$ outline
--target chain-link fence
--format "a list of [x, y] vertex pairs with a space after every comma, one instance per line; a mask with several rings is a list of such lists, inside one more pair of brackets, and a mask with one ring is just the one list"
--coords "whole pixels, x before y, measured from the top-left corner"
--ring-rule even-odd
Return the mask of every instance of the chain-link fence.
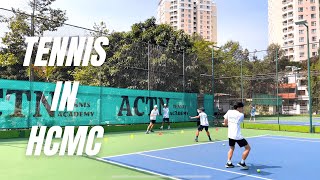
[[[14, 13], [1, 10], [2, 24], [8, 26], [2, 36], [0, 76], [0, 128], [10, 129], [15, 128], [26, 128], [36, 125], [44, 125], [49, 126], [58, 125], [62, 126], [73, 125], [96, 125], [149, 123], [149, 114], [154, 105], [158, 105], [160, 115], [157, 120], [162, 122], [162, 109], [165, 103], [170, 107], [170, 122], [181, 122], [190, 121], [189, 116], [196, 116], [196, 109], [201, 106], [206, 109], [211, 120], [213, 116], [213, 105], [212, 98], [209, 91], [199, 91], [203, 89], [210, 90], [212, 84], [205, 82], [199, 82], [203, 70], [199, 70], [198, 56], [189, 49], [179, 49], [169, 45], [158, 45], [154, 42], [145, 41], [138, 38], [130, 37], [129, 33], [108, 33], [94, 29], [83, 28], [68, 24], [63, 24], [54, 31], [45, 31], [41, 34], [35, 25], [35, 37], [48, 37], [57, 38], [61, 37], [60, 42], [64, 41], [62, 37], [68, 37], [68, 48], [71, 44], [71, 38], [78, 39], [78, 48], [81, 47], [80, 37], [92, 37], [106, 36], [110, 39], [109, 45], [103, 47], [106, 54], [106, 61], [101, 67], [87, 66], [34, 66], [34, 60], [37, 55], [39, 43], [35, 43], [34, 49], [32, 53], [30, 66], [23, 66], [27, 45], [24, 38], [31, 36], [30, 30], [32, 18], [25, 14]], [[51, 107], [57, 81], [79, 81], [80, 84], [73, 111], [52, 111]], [[42, 60], [50, 61], [52, 49], [54, 43], [52, 38], [52, 43], [47, 43], [46, 47], [50, 49], [48, 54], [43, 55]], [[77, 50], [84, 52], [80, 58], [84, 59], [87, 41], [82, 49]], [[90, 55], [96, 55], [97, 51], [93, 50]], [[65, 60], [69, 54], [67, 48]], [[16, 30], [11, 26], [17, 26]], [[25, 31], [20, 32], [23, 27]]]

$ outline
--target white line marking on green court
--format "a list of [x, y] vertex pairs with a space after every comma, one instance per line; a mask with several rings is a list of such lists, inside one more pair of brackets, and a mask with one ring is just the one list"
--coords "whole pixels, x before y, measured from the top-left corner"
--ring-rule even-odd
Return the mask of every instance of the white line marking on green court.
[[110, 163], [111, 164], [113, 164], [127, 168], [135, 170], [142, 172], [143, 172], [151, 174], [162, 177], [171, 179], [176, 180], [181, 180], [179, 179], [174, 177], [161, 174], [151, 171], [150, 171], [143, 169], [131, 166], [126, 165], [119, 163], [108, 160], [106, 160], [102, 158], [97, 158], [97, 160]]

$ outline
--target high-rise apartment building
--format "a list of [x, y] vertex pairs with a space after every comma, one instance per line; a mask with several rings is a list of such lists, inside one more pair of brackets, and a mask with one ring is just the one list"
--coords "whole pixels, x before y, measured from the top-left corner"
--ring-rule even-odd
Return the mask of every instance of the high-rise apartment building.
[[158, 17], [157, 19], [159, 24], [167, 24], [171, 25], [174, 29], [178, 30], [182, 29], [188, 34], [193, 35], [191, 34], [196, 33], [200, 35], [206, 40], [214, 42], [217, 42], [217, 11], [216, 4], [211, 0], [159, 0], [158, 9]]
[[269, 44], [275, 43], [281, 45], [285, 51], [286, 55], [292, 61], [301, 61], [306, 60], [308, 55], [307, 46], [307, 28], [303, 25], [295, 25], [295, 22], [306, 20], [308, 24], [309, 28], [310, 52], [310, 57], [317, 55], [318, 51], [318, 44], [315, 44], [319, 41], [320, 35], [319, 8], [320, 0], [268, 0], [268, 9], [269, 31]]

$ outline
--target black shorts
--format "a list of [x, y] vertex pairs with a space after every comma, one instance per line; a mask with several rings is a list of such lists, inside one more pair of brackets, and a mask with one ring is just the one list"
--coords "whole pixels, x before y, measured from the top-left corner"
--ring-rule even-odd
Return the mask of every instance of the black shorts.
[[209, 126], [205, 126], [199, 125], [198, 128], [199, 131], [203, 131], [201, 130], [205, 129], [205, 131], [208, 131]]
[[169, 118], [163, 118], [163, 122], [169, 122]]
[[230, 139], [229, 137], [229, 146], [230, 146], [234, 147], [236, 142], [240, 147], [243, 147], [249, 144], [248, 143], [245, 139], [238, 140]]
[[156, 120], [150, 120], [150, 123], [155, 124]]

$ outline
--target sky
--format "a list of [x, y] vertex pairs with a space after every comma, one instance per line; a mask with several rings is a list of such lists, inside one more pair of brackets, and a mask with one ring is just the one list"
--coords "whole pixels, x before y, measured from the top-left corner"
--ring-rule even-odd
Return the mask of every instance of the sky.
[[[129, 31], [132, 24], [143, 21], [153, 16], [157, 16], [157, 10], [158, 0], [74, 0], [56, 0], [53, 5], [54, 8], [59, 8], [67, 12], [68, 19], [67, 23], [85, 27], [92, 28], [95, 22], [105, 21], [108, 29], [116, 31]], [[247, 48], [250, 51], [266, 49], [268, 44], [268, 9], [267, 0], [215, 0], [218, 11], [217, 18], [218, 16], [218, 45], [221, 45], [231, 40], [240, 42], [243, 48]], [[9, 8], [13, 7], [31, 11], [27, 5], [28, 0], [0, 0], [0, 7]], [[6, 29], [4, 24], [0, 24], [0, 36], [2, 36]], [[76, 32], [72, 27], [64, 31], [65, 34], [71, 34]], [[0, 11], [0, 15], [5, 13], [1, 10]]]

